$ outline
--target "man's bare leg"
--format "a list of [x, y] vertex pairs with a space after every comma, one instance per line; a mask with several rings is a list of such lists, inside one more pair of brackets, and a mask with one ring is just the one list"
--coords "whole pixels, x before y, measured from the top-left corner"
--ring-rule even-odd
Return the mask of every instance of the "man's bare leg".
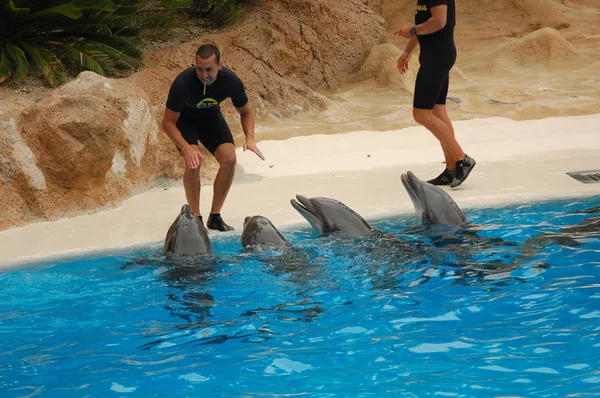
[[[446, 170], [439, 176], [429, 182], [435, 185], [449, 185], [454, 188], [462, 184], [470, 174], [476, 163], [474, 159], [466, 155], [458, 143], [455, 138], [453, 126], [447, 114], [445, 106], [441, 105], [436, 105], [433, 110], [413, 109], [413, 114], [416, 121], [432, 132], [441, 143], [446, 161]], [[451, 177], [452, 181], [448, 184]], [[454, 173], [451, 172], [454, 168]]]
[[[433, 109], [433, 114], [445, 123], [449, 131], [451, 136], [455, 139], [455, 132], [451, 121], [447, 113], [446, 106], [441, 104], [436, 104]], [[444, 145], [440, 143], [444, 154], [446, 166], [447, 170], [455, 170], [455, 161], [452, 157], [449, 151]]]
[[415, 121], [430, 131], [438, 140], [442, 144], [443, 149], [447, 150], [450, 156], [450, 161], [447, 165], [453, 165], [464, 158], [465, 154], [455, 138], [453, 128], [449, 128], [447, 124], [441, 119], [435, 115], [433, 110], [413, 108], [413, 114]]
[[220, 213], [225, 201], [233, 181], [235, 173], [235, 168], [237, 160], [234, 145], [230, 143], [224, 143], [217, 148], [214, 155], [220, 166], [213, 185], [214, 189], [211, 213]]
[[184, 188], [188, 204], [196, 215], [201, 216], [200, 211], [200, 182], [199, 178], [200, 172], [200, 167], [193, 169], [188, 168], [186, 163], [183, 179]]
[[234, 229], [224, 223], [220, 216], [221, 211], [226, 199], [234, 178], [237, 159], [234, 145], [230, 143], [224, 143], [217, 148], [214, 155], [219, 164], [219, 169], [213, 185], [213, 197], [210, 217], [207, 226], [212, 229], [216, 229], [224, 231]]

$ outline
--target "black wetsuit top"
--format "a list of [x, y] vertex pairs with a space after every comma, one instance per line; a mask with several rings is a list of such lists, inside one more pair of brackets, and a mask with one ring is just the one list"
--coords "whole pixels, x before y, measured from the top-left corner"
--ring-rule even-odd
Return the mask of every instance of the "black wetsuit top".
[[220, 104], [227, 98], [231, 98], [233, 105], [237, 108], [245, 106], [248, 100], [243, 83], [235, 73], [226, 67], [222, 67], [213, 83], [205, 88], [204, 84], [197, 76], [195, 67], [190, 67], [179, 74], [173, 83], [169, 92], [166, 107], [175, 112], [180, 112], [177, 126], [185, 140], [189, 143], [195, 145], [199, 141], [213, 154], [220, 145], [226, 143], [234, 143], [233, 137], [221, 110]]
[[247, 104], [248, 100], [243, 83], [235, 73], [226, 67], [222, 67], [218, 74], [216, 79], [211, 85], [207, 85], [205, 90], [204, 84], [197, 76], [195, 67], [190, 67], [179, 74], [173, 83], [169, 92], [166, 107], [171, 110], [176, 112], [180, 112], [180, 118], [201, 119], [217, 115], [220, 111], [220, 103], [226, 99], [231, 97], [233, 105], [237, 108], [243, 107]]
[[417, 36], [420, 48], [419, 61], [421, 65], [417, 76], [413, 106], [420, 109], [432, 109], [437, 104], [445, 104], [448, 91], [449, 79], [449, 72], [456, 60], [456, 49], [454, 41], [454, 29], [456, 21], [455, 10], [455, 0], [418, 0], [417, 8], [415, 16], [415, 25], [423, 24], [432, 17], [431, 8], [436, 6], [447, 5], [447, 18], [446, 25], [438, 31], [431, 34]]
[[418, 25], [424, 23], [432, 17], [431, 8], [440, 5], [447, 5], [447, 18], [445, 27], [436, 32], [426, 35], [418, 35], [417, 37], [419, 42], [421, 54], [433, 52], [439, 53], [440, 51], [445, 52], [454, 51], [454, 28], [456, 23], [455, 10], [455, 0], [418, 0], [417, 10], [415, 16], [415, 24]]

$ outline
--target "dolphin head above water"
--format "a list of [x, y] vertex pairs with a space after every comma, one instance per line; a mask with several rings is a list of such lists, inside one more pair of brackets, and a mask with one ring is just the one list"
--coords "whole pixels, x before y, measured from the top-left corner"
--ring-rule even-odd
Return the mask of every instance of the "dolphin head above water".
[[417, 218], [424, 224], [436, 224], [461, 226], [467, 223], [466, 218], [461, 210], [450, 196], [443, 190], [437, 186], [419, 180], [410, 170], [406, 174], [401, 174], [401, 180], [413, 203], [416, 213]]
[[193, 255], [207, 253], [211, 253], [211, 245], [208, 236], [208, 232], [199, 218], [192, 211], [189, 205], [185, 204], [181, 209], [180, 213], [172, 224], [167, 233], [164, 244], [164, 252], [180, 255]]
[[321, 197], [312, 198], [308, 198], [301, 195], [296, 195], [297, 201], [292, 199], [291, 204], [311, 225], [318, 233], [325, 234], [335, 232], [340, 232], [355, 235], [364, 235], [370, 233], [372, 228], [362, 217], [353, 210], [342, 203], [334, 199]]
[[243, 231], [241, 237], [241, 242], [244, 247], [264, 247], [279, 250], [285, 250], [289, 243], [276, 227], [272, 224], [270, 220], [265, 217], [258, 215], [250, 217], [246, 217], [243, 224]]

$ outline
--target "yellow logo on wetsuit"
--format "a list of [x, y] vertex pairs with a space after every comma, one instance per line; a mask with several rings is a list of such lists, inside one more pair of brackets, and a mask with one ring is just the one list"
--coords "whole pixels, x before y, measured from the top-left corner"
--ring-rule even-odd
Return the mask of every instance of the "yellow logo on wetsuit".
[[218, 105], [218, 101], [214, 100], [216, 99], [208, 98], [206, 98], [202, 100], [196, 105], [196, 107], [201, 109], [214, 107]]
[[428, 9], [427, 5], [421, 5], [417, 4], [416, 9], [417, 13], [419, 11], [427, 11]]

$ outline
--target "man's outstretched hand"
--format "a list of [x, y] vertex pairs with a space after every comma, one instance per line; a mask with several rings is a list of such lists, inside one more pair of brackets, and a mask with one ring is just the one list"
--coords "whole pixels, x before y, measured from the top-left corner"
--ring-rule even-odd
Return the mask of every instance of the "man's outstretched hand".
[[249, 150], [255, 153], [258, 157], [264, 161], [265, 159], [263, 155], [259, 149], [253, 141], [248, 141], [244, 144], [243, 149], [244, 151]]

